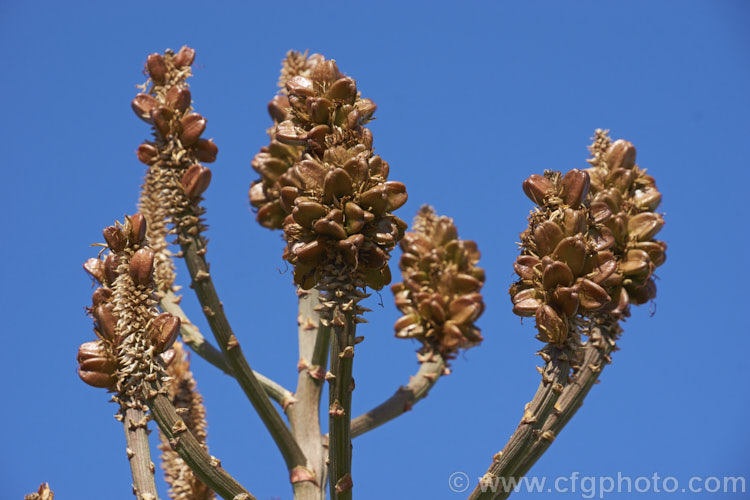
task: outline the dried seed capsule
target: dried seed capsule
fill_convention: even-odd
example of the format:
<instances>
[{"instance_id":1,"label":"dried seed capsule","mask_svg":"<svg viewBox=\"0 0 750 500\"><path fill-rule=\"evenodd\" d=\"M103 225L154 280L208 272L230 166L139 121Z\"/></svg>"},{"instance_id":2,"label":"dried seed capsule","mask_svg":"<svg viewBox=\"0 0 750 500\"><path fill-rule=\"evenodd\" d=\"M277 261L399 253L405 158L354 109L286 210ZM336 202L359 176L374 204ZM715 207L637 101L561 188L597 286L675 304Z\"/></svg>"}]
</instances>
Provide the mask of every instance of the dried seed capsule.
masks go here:
<instances>
[{"instance_id":1,"label":"dried seed capsule","mask_svg":"<svg viewBox=\"0 0 750 500\"><path fill-rule=\"evenodd\" d=\"M132 100L131 106L136 115L143 120L149 123L152 123L151 112L159 105L159 101L154 97L144 93L140 93Z\"/></svg>"},{"instance_id":2,"label":"dried seed capsule","mask_svg":"<svg viewBox=\"0 0 750 500\"><path fill-rule=\"evenodd\" d=\"M522 187L524 192L532 201L538 205L543 205L545 197L554 193L554 184L548 179L542 175L532 174L529 178L523 181Z\"/></svg>"},{"instance_id":3,"label":"dried seed capsule","mask_svg":"<svg viewBox=\"0 0 750 500\"><path fill-rule=\"evenodd\" d=\"M110 303L105 303L95 307L92 313L97 322L98 329L102 336L102 337L115 345L119 345L121 339L116 330L117 318L115 315L113 305Z\"/></svg>"},{"instance_id":4,"label":"dried seed capsule","mask_svg":"<svg viewBox=\"0 0 750 500\"><path fill-rule=\"evenodd\" d=\"M160 105L152 109L151 114L151 120L156 130L161 136L166 138L171 132L171 125L170 123L174 112L165 106Z\"/></svg>"},{"instance_id":5,"label":"dried seed capsule","mask_svg":"<svg viewBox=\"0 0 750 500\"><path fill-rule=\"evenodd\" d=\"M335 199L340 199L345 196L349 196L353 194L353 189L352 180L348 173L343 168L335 168L327 173L324 180L323 193L323 203L330 203Z\"/></svg>"},{"instance_id":6,"label":"dried seed capsule","mask_svg":"<svg viewBox=\"0 0 750 500\"><path fill-rule=\"evenodd\" d=\"M161 54L154 53L147 56L147 68L152 80L158 85L162 85L166 82L167 68L164 58Z\"/></svg>"},{"instance_id":7,"label":"dried seed capsule","mask_svg":"<svg viewBox=\"0 0 750 500\"><path fill-rule=\"evenodd\" d=\"M577 285L581 308L587 311L591 311L599 309L609 303L611 300L605 289L592 281L587 279L583 279Z\"/></svg>"},{"instance_id":8,"label":"dried seed capsule","mask_svg":"<svg viewBox=\"0 0 750 500\"><path fill-rule=\"evenodd\" d=\"M612 170L607 179L607 184L613 186L624 194L628 193L634 179L633 170L620 168L618 169Z\"/></svg>"},{"instance_id":9,"label":"dried seed capsule","mask_svg":"<svg viewBox=\"0 0 750 500\"><path fill-rule=\"evenodd\" d=\"M283 95L276 95L268 104L268 112L274 121L278 123L289 119L288 109L290 105L288 98Z\"/></svg>"},{"instance_id":10,"label":"dried seed capsule","mask_svg":"<svg viewBox=\"0 0 750 500\"><path fill-rule=\"evenodd\" d=\"M117 269L119 265L119 260L115 254L111 253L106 256L103 264L105 281L104 283L112 285L116 279L118 275Z\"/></svg>"},{"instance_id":11,"label":"dried seed capsule","mask_svg":"<svg viewBox=\"0 0 750 500\"><path fill-rule=\"evenodd\" d=\"M538 309L535 314L536 326L539 332L539 338L543 341L555 344L560 344L564 343L568 335L568 323L566 318L560 316L556 310L550 306L545 304Z\"/></svg>"},{"instance_id":12,"label":"dried seed capsule","mask_svg":"<svg viewBox=\"0 0 750 500\"><path fill-rule=\"evenodd\" d=\"M358 254L365 238L363 234L355 234L343 240L338 241L338 246L348 264L354 267L356 267L358 263Z\"/></svg>"},{"instance_id":13,"label":"dried seed capsule","mask_svg":"<svg viewBox=\"0 0 750 500\"><path fill-rule=\"evenodd\" d=\"M161 357L164 363L167 367L171 365L174 360L176 356L176 351L172 348L170 348L161 353Z\"/></svg>"},{"instance_id":14,"label":"dried seed capsule","mask_svg":"<svg viewBox=\"0 0 750 500\"><path fill-rule=\"evenodd\" d=\"M356 99L357 91L356 83L352 78L344 77L335 81L331 86L326 93L327 97L334 100L342 101L348 104L354 104Z\"/></svg>"},{"instance_id":15,"label":"dried seed capsule","mask_svg":"<svg viewBox=\"0 0 750 500\"><path fill-rule=\"evenodd\" d=\"M194 200L201 196L205 192L209 185L211 180L211 170L208 168L199 164L193 164L185 173L181 180L186 195L189 199Z\"/></svg>"},{"instance_id":16,"label":"dried seed capsule","mask_svg":"<svg viewBox=\"0 0 750 500\"><path fill-rule=\"evenodd\" d=\"M287 120L278 124L275 131L275 136L278 141L284 144L296 146L306 145L307 141L307 136L304 132L298 131L294 124L291 120Z\"/></svg>"},{"instance_id":17,"label":"dried seed capsule","mask_svg":"<svg viewBox=\"0 0 750 500\"><path fill-rule=\"evenodd\" d=\"M147 165L153 165L157 161L159 157L159 153L157 148L150 144L144 143L139 146L136 152L138 160Z\"/></svg>"},{"instance_id":18,"label":"dried seed capsule","mask_svg":"<svg viewBox=\"0 0 750 500\"><path fill-rule=\"evenodd\" d=\"M110 288L104 287L98 287L94 292L92 296L92 303L93 309L109 301L113 294L113 292Z\"/></svg>"},{"instance_id":19,"label":"dried seed capsule","mask_svg":"<svg viewBox=\"0 0 750 500\"><path fill-rule=\"evenodd\" d=\"M98 388L111 388L115 385L116 379L114 374L86 371L82 370L79 366L78 374L82 381L91 386Z\"/></svg>"},{"instance_id":20,"label":"dried seed capsule","mask_svg":"<svg viewBox=\"0 0 750 500\"><path fill-rule=\"evenodd\" d=\"M299 263L307 265L317 265L325 254L325 245L317 240L311 241L313 242L296 244L292 251L297 258Z\"/></svg>"},{"instance_id":21,"label":"dried seed capsule","mask_svg":"<svg viewBox=\"0 0 750 500\"><path fill-rule=\"evenodd\" d=\"M515 303L512 310L514 314L524 317L530 317L535 316L538 309L542 306L542 302L535 298L528 298Z\"/></svg>"},{"instance_id":22,"label":"dried seed capsule","mask_svg":"<svg viewBox=\"0 0 750 500\"><path fill-rule=\"evenodd\" d=\"M570 208L565 208L563 212L563 224L564 234L568 236L572 236L580 233L584 233L587 229L587 223L585 215L582 210L574 210Z\"/></svg>"},{"instance_id":23,"label":"dried seed capsule","mask_svg":"<svg viewBox=\"0 0 750 500\"><path fill-rule=\"evenodd\" d=\"M581 234L569 237L560 241L554 250L553 255L556 259L565 263L570 269L574 276L578 276L582 273L586 260L587 250L587 246Z\"/></svg>"},{"instance_id":24,"label":"dried seed capsule","mask_svg":"<svg viewBox=\"0 0 750 500\"><path fill-rule=\"evenodd\" d=\"M641 305L655 298L657 292L655 283L653 279L649 278L643 286L633 288L629 288L628 297L629 295L629 302L635 305Z\"/></svg>"},{"instance_id":25,"label":"dried seed capsule","mask_svg":"<svg viewBox=\"0 0 750 500\"><path fill-rule=\"evenodd\" d=\"M664 224L663 218L658 214L650 212L644 212L629 218L627 226L629 237L638 241L644 241L649 240L655 236L660 231Z\"/></svg>"},{"instance_id":26,"label":"dried seed capsule","mask_svg":"<svg viewBox=\"0 0 750 500\"><path fill-rule=\"evenodd\" d=\"M342 225L330 220L324 219L320 219L313 224L313 229L318 233L322 235L326 235L341 240L347 238L347 234L345 230Z\"/></svg>"},{"instance_id":27,"label":"dried seed capsule","mask_svg":"<svg viewBox=\"0 0 750 500\"><path fill-rule=\"evenodd\" d=\"M569 317L575 315L579 307L580 303L577 287L557 287L552 294L552 301Z\"/></svg>"},{"instance_id":28,"label":"dried seed capsule","mask_svg":"<svg viewBox=\"0 0 750 500\"><path fill-rule=\"evenodd\" d=\"M654 187L649 187L644 190L636 190L633 197L633 201L639 209L643 210L654 211L659 206L662 197L660 192Z\"/></svg>"},{"instance_id":29,"label":"dried seed capsule","mask_svg":"<svg viewBox=\"0 0 750 500\"><path fill-rule=\"evenodd\" d=\"M182 118L181 122L182 132L180 136L180 140L185 147L189 147L196 143L206 128L206 119L198 113L191 113Z\"/></svg>"},{"instance_id":30,"label":"dried seed capsule","mask_svg":"<svg viewBox=\"0 0 750 500\"><path fill-rule=\"evenodd\" d=\"M85 359L79 362L79 371L82 372L86 371L91 372L96 372L100 373L113 374L117 367L117 364L115 360L107 356L108 357L97 357Z\"/></svg>"},{"instance_id":31,"label":"dried seed capsule","mask_svg":"<svg viewBox=\"0 0 750 500\"><path fill-rule=\"evenodd\" d=\"M517 258L514 264L514 269L520 278L526 280L532 280L535 275L534 267L541 263L539 259L533 256L529 255L522 255Z\"/></svg>"},{"instance_id":32,"label":"dried seed capsule","mask_svg":"<svg viewBox=\"0 0 750 500\"><path fill-rule=\"evenodd\" d=\"M311 79L301 76L295 76L286 82L286 88L289 94L308 97L313 97L315 94L313 83Z\"/></svg>"},{"instance_id":33,"label":"dried seed capsule","mask_svg":"<svg viewBox=\"0 0 750 500\"><path fill-rule=\"evenodd\" d=\"M145 217L141 213L137 213L129 217L128 234L128 238L129 246L133 247L142 244L146 235L147 226Z\"/></svg>"},{"instance_id":34,"label":"dried seed capsule","mask_svg":"<svg viewBox=\"0 0 750 500\"><path fill-rule=\"evenodd\" d=\"M651 241L641 242L636 244L636 248L643 250L647 253L650 260L656 268L660 266L666 261L666 250L667 246L665 242Z\"/></svg>"},{"instance_id":35,"label":"dried seed capsule","mask_svg":"<svg viewBox=\"0 0 750 500\"><path fill-rule=\"evenodd\" d=\"M136 251L131 259L129 269L129 273L131 277L136 285L146 285L150 283L152 279L153 266L154 262L154 254L152 250L148 248L141 248Z\"/></svg>"},{"instance_id":36,"label":"dried seed capsule","mask_svg":"<svg viewBox=\"0 0 750 500\"><path fill-rule=\"evenodd\" d=\"M573 284L574 276L570 268L562 262L558 261L554 261L544 269L543 273L542 282L545 289L550 291L559 286L569 286Z\"/></svg>"},{"instance_id":37,"label":"dried seed capsule","mask_svg":"<svg viewBox=\"0 0 750 500\"><path fill-rule=\"evenodd\" d=\"M153 320L149 334L149 339L157 352L161 352L171 347L177 337L181 325L181 321L179 317L174 316L169 313L162 313Z\"/></svg>"},{"instance_id":38,"label":"dried seed capsule","mask_svg":"<svg viewBox=\"0 0 750 500\"><path fill-rule=\"evenodd\" d=\"M585 199L589 191L590 185L590 178L587 171L578 169L573 169L566 173L562 180L562 184L561 197L565 203L574 209L577 209Z\"/></svg>"},{"instance_id":39,"label":"dried seed capsule","mask_svg":"<svg viewBox=\"0 0 750 500\"><path fill-rule=\"evenodd\" d=\"M201 162L207 163L211 163L215 161L218 153L218 148L212 140L208 140L200 138L196 143L194 147L194 154L196 159Z\"/></svg>"},{"instance_id":40,"label":"dried seed capsule","mask_svg":"<svg viewBox=\"0 0 750 500\"><path fill-rule=\"evenodd\" d=\"M607 204L603 202L597 201L593 201L590 206L590 213L593 218L595 223L600 224L604 223L612 217L612 212Z\"/></svg>"},{"instance_id":41,"label":"dried seed capsule","mask_svg":"<svg viewBox=\"0 0 750 500\"><path fill-rule=\"evenodd\" d=\"M107 357L109 352L107 346L99 340L86 342L80 345L77 356L77 362L80 363L88 359Z\"/></svg>"},{"instance_id":42,"label":"dried seed capsule","mask_svg":"<svg viewBox=\"0 0 750 500\"><path fill-rule=\"evenodd\" d=\"M108 226L103 231L103 236L110 249L114 252L121 252L127 247L127 236L121 228L116 226Z\"/></svg>"},{"instance_id":43,"label":"dried seed capsule","mask_svg":"<svg viewBox=\"0 0 750 500\"><path fill-rule=\"evenodd\" d=\"M561 240L563 237L563 233L559 225L552 221L545 221L534 229L533 234L538 256L541 257L550 254Z\"/></svg>"},{"instance_id":44,"label":"dried seed capsule","mask_svg":"<svg viewBox=\"0 0 750 500\"><path fill-rule=\"evenodd\" d=\"M632 169L635 164L636 154L636 149L631 142L620 139L612 143L605 154L604 158L610 171L621 168L628 169Z\"/></svg>"},{"instance_id":45,"label":"dried seed capsule","mask_svg":"<svg viewBox=\"0 0 750 500\"><path fill-rule=\"evenodd\" d=\"M84 270L97 281L100 283L103 283L105 279L104 270L104 263L100 260L96 258L89 258L83 265Z\"/></svg>"},{"instance_id":46,"label":"dried seed capsule","mask_svg":"<svg viewBox=\"0 0 750 500\"><path fill-rule=\"evenodd\" d=\"M299 201L292 211L292 216L299 225L307 229L310 229L315 221L327 215L328 209L323 205L319 203L311 201Z\"/></svg>"},{"instance_id":47,"label":"dried seed capsule","mask_svg":"<svg viewBox=\"0 0 750 500\"><path fill-rule=\"evenodd\" d=\"M179 68L188 66L192 66L195 56L195 50L187 46L183 46L175 56L173 60L174 65Z\"/></svg>"},{"instance_id":48,"label":"dried seed capsule","mask_svg":"<svg viewBox=\"0 0 750 500\"><path fill-rule=\"evenodd\" d=\"M191 94L188 88L180 86L171 86L167 92L166 97L166 104L171 108L183 114L190 106L191 102Z\"/></svg>"},{"instance_id":49,"label":"dried seed capsule","mask_svg":"<svg viewBox=\"0 0 750 500\"><path fill-rule=\"evenodd\" d=\"M366 98L364 99L360 99L355 102L355 108L359 111L360 117L363 123L370 121L377 108L376 104L371 100Z\"/></svg>"}]
</instances>

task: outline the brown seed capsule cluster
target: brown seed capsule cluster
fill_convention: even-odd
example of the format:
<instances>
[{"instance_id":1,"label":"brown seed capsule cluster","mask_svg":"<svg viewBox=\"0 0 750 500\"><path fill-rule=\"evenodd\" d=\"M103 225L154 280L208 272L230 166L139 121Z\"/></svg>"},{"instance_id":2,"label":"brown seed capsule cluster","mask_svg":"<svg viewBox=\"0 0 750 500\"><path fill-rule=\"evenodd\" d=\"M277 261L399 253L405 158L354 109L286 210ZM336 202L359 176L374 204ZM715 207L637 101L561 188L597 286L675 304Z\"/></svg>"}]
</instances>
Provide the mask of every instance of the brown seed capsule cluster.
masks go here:
<instances>
[{"instance_id":1,"label":"brown seed capsule cluster","mask_svg":"<svg viewBox=\"0 0 750 500\"><path fill-rule=\"evenodd\" d=\"M325 58L317 53L310 56L296 51L289 51L283 61L279 82L280 92L268 104L268 111L275 124L267 131L271 140L269 146L264 146L251 162L253 169L260 175L260 179L252 182L249 192L251 206L257 211L256 220L264 227L271 229L282 229L284 218L288 215L280 206L281 186L279 182L281 175L287 172L296 162L300 160L305 148L301 146L284 144L276 139L276 125L292 118L286 87L286 82L297 76L309 78L314 67Z\"/></svg>"},{"instance_id":2,"label":"brown seed capsule cluster","mask_svg":"<svg viewBox=\"0 0 750 500\"><path fill-rule=\"evenodd\" d=\"M618 317L628 316L629 304L641 305L656 297L656 286L653 276L655 269L665 263L667 244L654 238L664 225L663 217L655 212L661 201L661 194L656 187L654 178L636 165L636 150L632 143L624 140L611 141L606 130L597 130L591 149L592 157L588 160L592 166L588 171L591 177L591 210L597 223L602 224L609 229L615 240L612 251L618 258L618 269L605 282L616 305L610 313Z\"/></svg>"},{"instance_id":3,"label":"brown seed capsule cluster","mask_svg":"<svg viewBox=\"0 0 750 500\"><path fill-rule=\"evenodd\" d=\"M98 286L92 295L92 305L88 310L94 321L94 331L99 340L82 344L78 351L79 376L91 386L111 389L119 392L115 399L125 405L136 405L140 398L140 383L153 377L163 377L162 361L154 358L169 349L179 332L180 320L168 313L158 314L154 292L154 253L147 244L145 216L138 213L112 225L105 228L103 234L108 252L104 258L93 258L86 261L84 268L94 279Z\"/></svg>"},{"instance_id":4,"label":"brown seed capsule cluster","mask_svg":"<svg viewBox=\"0 0 750 500\"><path fill-rule=\"evenodd\" d=\"M485 309L480 291L485 281L484 270L476 266L481 255L474 241L458 239L457 229L451 218L437 216L430 206L422 206L413 224L414 231L406 233L400 244L403 253L399 264L404 282L392 285L396 306L404 315L395 322L396 337L417 338L428 348L436 350L448 359L454 357L459 349L475 346L483 340L475 322Z\"/></svg>"},{"instance_id":5,"label":"brown seed capsule cluster","mask_svg":"<svg viewBox=\"0 0 750 500\"><path fill-rule=\"evenodd\" d=\"M155 279L159 291L163 292L169 289L174 281L174 269L166 238L171 224L178 234L183 231L198 233L204 229L200 217L203 212L199 205L202 193L208 188L211 178L211 170L201 164L215 161L219 149L212 141L202 137L206 127L206 119L193 111L191 94L185 79L192 75L191 66L195 56L195 50L185 46L178 53L168 50L163 54L152 54L148 56L146 69L149 79L142 87L142 91L132 102L132 107L137 116L153 126L154 140L141 143L136 153L139 160L149 166L140 201L140 210L148 220L149 230L148 236L155 255L156 266Z\"/></svg>"},{"instance_id":6,"label":"brown seed capsule cluster","mask_svg":"<svg viewBox=\"0 0 750 500\"><path fill-rule=\"evenodd\" d=\"M281 218L287 244L283 257L295 266L294 281L303 288L309 289L337 272L331 268L345 267L357 285L379 289L390 282L390 272L387 264L390 251L403 236L406 224L391 213L407 201L405 185L388 180L388 164L372 152L372 133L364 126L371 118L376 106L370 100L360 98L355 81L341 74L334 61L319 60L308 76L296 76L287 82L290 118L279 123L275 130L275 140L284 145L302 148L302 154L289 168L278 175L276 182L280 198L271 202L274 212L263 216L276 222Z\"/></svg>"},{"instance_id":7,"label":"brown seed capsule cluster","mask_svg":"<svg viewBox=\"0 0 750 500\"><path fill-rule=\"evenodd\" d=\"M533 175L523 182L523 191L539 206L529 217L529 228L521 234L522 251L513 266L520 279L510 287L514 314L535 318L539 340L560 347L568 346L575 350L578 340L578 327L591 318L618 320L629 315L629 303L640 304L654 297L655 289L651 276L655 267L664 262L665 244L651 240L664 223L661 216L652 212L660 198L652 179L634 165L635 148L625 141L610 142L599 137L592 148L594 155L593 168L586 170L573 169L563 176L557 172L546 171L544 175Z\"/></svg>"}]
</instances>

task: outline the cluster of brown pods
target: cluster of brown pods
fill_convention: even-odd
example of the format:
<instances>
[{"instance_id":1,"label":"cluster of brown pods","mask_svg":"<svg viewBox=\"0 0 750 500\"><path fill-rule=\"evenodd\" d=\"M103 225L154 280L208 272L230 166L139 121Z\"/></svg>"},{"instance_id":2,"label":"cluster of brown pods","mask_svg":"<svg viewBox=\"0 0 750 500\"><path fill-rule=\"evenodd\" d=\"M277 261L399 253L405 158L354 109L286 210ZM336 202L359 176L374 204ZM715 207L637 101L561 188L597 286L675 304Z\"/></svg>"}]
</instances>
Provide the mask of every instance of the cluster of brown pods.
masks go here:
<instances>
[{"instance_id":1,"label":"cluster of brown pods","mask_svg":"<svg viewBox=\"0 0 750 500\"><path fill-rule=\"evenodd\" d=\"M84 264L84 268L94 279L98 286L92 295L92 305L88 310L94 321L94 330L97 340L82 344L78 350L79 375L84 382L95 387L115 389L123 395L135 395L136 385L133 381L159 369L155 356L162 355L162 362L168 362L173 354L169 350L179 331L180 319L168 313L158 314L153 285L154 252L147 246L145 217L138 213L103 229L103 234L109 253L103 258L90 258ZM139 373L145 367L147 371Z\"/></svg>"},{"instance_id":2,"label":"cluster of brown pods","mask_svg":"<svg viewBox=\"0 0 750 500\"><path fill-rule=\"evenodd\" d=\"M423 206L415 218L412 232L407 232L400 244L403 253L399 264L403 277L403 282L392 285L396 306L404 315L395 322L396 336L402 338L416 338L429 350L435 350L448 359L453 358L459 349L473 347L483 340L479 330L474 324L484 310L483 298L480 292L485 280L484 270L476 266L481 255L474 241L459 239L457 229L451 218L436 215L432 207Z\"/></svg>"},{"instance_id":3,"label":"cluster of brown pods","mask_svg":"<svg viewBox=\"0 0 750 500\"><path fill-rule=\"evenodd\" d=\"M200 163L214 162L219 150L213 141L201 137L206 127L206 119L200 114L193 112L191 94L185 79L192 76L191 68L195 55L195 50L185 46L176 53L168 50L163 54L154 53L148 56L146 66L149 79L142 87L143 91L134 98L132 105L135 114L153 127L154 140L145 142L138 147L137 156L140 161L149 166L142 190L139 207L149 223L149 239L155 252L156 266L155 277L159 291L167 291L174 281L174 270L166 239L170 225L177 234L183 231L198 233L204 229L200 217L203 212L198 203L211 182L211 170Z\"/></svg>"},{"instance_id":4,"label":"cluster of brown pods","mask_svg":"<svg viewBox=\"0 0 750 500\"><path fill-rule=\"evenodd\" d=\"M597 131L590 161L594 167L587 170L573 169L563 176L558 172L546 171L544 175L533 175L523 182L524 193L539 206L529 216L529 226L521 235L522 252L513 266L520 279L510 287L514 313L535 318L540 340L561 347L568 345L574 348L578 340L577 322L583 318L606 317L616 320L629 316L629 304L641 304L655 297L656 291L652 276L654 269L665 261L666 244L652 239L664 224L662 217L654 212L661 198L651 177L635 165L635 149L630 142L619 140L612 143L604 131Z\"/></svg>"},{"instance_id":5,"label":"cluster of brown pods","mask_svg":"<svg viewBox=\"0 0 750 500\"><path fill-rule=\"evenodd\" d=\"M272 144L258 154L252 164L262 177L250 187L251 204L258 209L258 220L268 228L283 227L287 243L283 257L294 265L294 282L307 290L332 274L332 267L350 269L357 285L379 289L390 282L389 253L403 236L407 225L391 213L407 201L405 185L388 180L388 164L372 152L372 133L364 125L371 120L376 107L372 101L360 97L354 80L341 74L334 61L311 55L305 68L306 75L296 75L285 83L287 95L277 96L269 107L275 120L279 121L272 133Z\"/></svg>"}]
</instances>

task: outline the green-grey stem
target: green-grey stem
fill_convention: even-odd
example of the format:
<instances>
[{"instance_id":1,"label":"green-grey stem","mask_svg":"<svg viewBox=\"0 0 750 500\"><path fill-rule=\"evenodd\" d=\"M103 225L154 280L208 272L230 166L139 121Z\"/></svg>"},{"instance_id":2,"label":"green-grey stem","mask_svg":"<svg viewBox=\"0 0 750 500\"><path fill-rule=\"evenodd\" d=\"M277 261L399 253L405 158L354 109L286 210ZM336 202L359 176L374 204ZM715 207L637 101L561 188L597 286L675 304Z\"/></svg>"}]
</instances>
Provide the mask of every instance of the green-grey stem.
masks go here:
<instances>
[{"instance_id":1,"label":"green-grey stem","mask_svg":"<svg viewBox=\"0 0 750 500\"><path fill-rule=\"evenodd\" d=\"M329 480L331 500L348 500L352 498L351 456L351 436L350 432L351 416L351 403L353 384L352 372L353 366L355 326L353 310L344 311L341 305L337 304L332 311L330 323L331 327L331 365L329 385Z\"/></svg>"},{"instance_id":2,"label":"green-grey stem","mask_svg":"<svg viewBox=\"0 0 750 500\"><path fill-rule=\"evenodd\" d=\"M590 389L595 385L604 367L610 363L610 354L615 347L614 341L606 328L602 327L593 329L589 334L590 338L583 350L584 354L580 370L573 381L566 386L557 404L559 411L555 412L548 417L542 428L542 435L547 435L548 439L538 439L515 472L515 476L519 478L525 475L544 453L581 406Z\"/></svg>"},{"instance_id":3,"label":"green-grey stem","mask_svg":"<svg viewBox=\"0 0 750 500\"><path fill-rule=\"evenodd\" d=\"M567 384L570 366L567 356L557 349L552 346L545 352L550 358L542 372L542 380L532 401L526 405L522 419L516 430L502 450L493 457L493 462L475 489L469 497L470 500L488 500L496 498L504 498L512 492L512 488L506 493L503 488L504 484L509 484L509 478L513 477L519 466L535 442L539 439L549 439L541 430L548 416L552 413L565 385Z\"/></svg>"},{"instance_id":4,"label":"green-grey stem","mask_svg":"<svg viewBox=\"0 0 750 500\"><path fill-rule=\"evenodd\" d=\"M359 436L397 417L410 410L419 401L425 397L441 376L445 373L446 367L445 361L441 355L434 352L424 356L419 369L406 386L402 386L388 399L376 407L353 419L351 423L351 434L352 438Z\"/></svg>"},{"instance_id":5,"label":"green-grey stem","mask_svg":"<svg viewBox=\"0 0 750 500\"><path fill-rule=\"evenodd\" d=\"M192 470L196 477L207 486L226 500L257 500L253 496L222 468L219 460L209 455L203 445L189 430L168 398L159 392L157 386L153 386L149 389L144 390L144 396L148 403L150 410L162 433L166 438L172 448Z\"/></svg>"},{"instance_id":6,"label":"green-grey stem","mask_svg":"<svg viewBox=\"0 0 750 500\"><path fill-rule=\"evenodd\" d=\"M216 339L238 382L273 438L283 457L291 477L296 467L306 467L307 460L288 427L274 407L243 354L240 345L231 328L211 278L208 265L204 257L205 248L200 237L184 231L180 235L179 239L185 261L192 279L192 287L196 293L208 323Z\"/></svg>"},{"instance_id":7,"label":"green-grey stem","mask_svg":"<svg viewBox=\"0 0 750 500\"><path fill-rule=\"evenodd\" d=\"M170 291L160 300L161 309L181 318L180 334L183 340L195 353L228 375L234 377L234 373L222 352L217 349L205 339L198 328L189 319L179 304L180 298ZM293 393L278 383L255 370L254 373L267 395L283 407L285 407L294 401Z\"/></svg>"},{"instance_id":8,"label":"green-grey stem","mask_svg":"<svg viewBox=\"0 0 750 500\"><path fill-rule=\"evenodd\" d=\"M330 327L321 323L320 304L320 292L315 289L309 291L299 291L298 337L300 358L298 367L299 371L295 402L287 408L287 413L293 433L308 460L307 471L313 480L306 480L302 476L300 481L294 482L294 500L325 500L326 470L325 461L328 455L321 443L320 412L320 402L327 364L330 339Z\"/></svg>"},{"instance_id":9,"label":"green-grey stem","mask_svg":"<svg viewBox=\"0 0 750 500\"><path fill-rule=\"evenodd\" d=\"M133 478L133 492L138 500L158 500L154 476L155 467L151 459L148 437L148 419L145 412L138 408L125 408L123 418L127 447L127 454Z\"/></svg>"}]
</instances>

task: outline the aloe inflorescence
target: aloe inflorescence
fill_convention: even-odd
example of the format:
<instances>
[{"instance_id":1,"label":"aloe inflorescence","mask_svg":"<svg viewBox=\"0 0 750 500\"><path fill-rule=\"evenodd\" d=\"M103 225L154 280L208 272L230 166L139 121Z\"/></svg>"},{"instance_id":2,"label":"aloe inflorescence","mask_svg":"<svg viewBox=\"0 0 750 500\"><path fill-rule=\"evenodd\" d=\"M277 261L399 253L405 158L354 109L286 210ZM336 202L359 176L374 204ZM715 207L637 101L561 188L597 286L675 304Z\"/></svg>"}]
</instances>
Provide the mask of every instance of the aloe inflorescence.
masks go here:
<instances>
[{"instance_id":1,"label":"aloe inflorescence","mask_svg":"<svg viewBox=\"0 0 750 500\"><path fill-rule=\"evenodd\" d=\"M83 267L95 280L98 285L93 294L92 305L88 311L95 320L94 327L98 340L85 343L78 350L79 374L83 381L92 386L111 389L116 392L114 399L124 407L144 407L142 398L145 382L162 382L166 377L165 364L174 357L168 350L178 334L181 320L168 313L159 314L153 277L154 265L154 253L148 245L145 218L139 213L104 229L103 233L108 252L104 258L90 258Z\"/></svg>"},{"instance_id":2,"label":"aloe inflorescence","mask_svg":"<svg viewBox=\"0 0 750 500\"><path fill-rule=\"evenodd\" d=\"M391 213L407 201L405 185L388 180L389 165L372 151L372 133L364 126L371 120L376 107L371 100L361 98L354 80L342 74L334 61L312 56L306 65L297 64L298 74L285 83L287 94L271 102L272 115L278 122L273 132L271 145L257 156L252 164L261 174L261 179L250 188L251 203L258 208L258 220L266 227L282 227L287 241L284 258L294 265L294 282L307 290L346 269L354 286L369 286L377 290L390 282L389 253L403 236L406 224Z\"/></svg>"},{"instance_id":3,"label":"aloe inflorescence","mask_svg":"<svg viewBox=\"0 0 750 500\"><path fill-rule=\"evenodd\" d=\"M563 175L559 172L547 171L542 175L533 175L523 182L524 192L538 205L529 217L529 227L521 235L521 253L513 266L520 279L510 287L514 311L517 315L534 317L541 341L563 348L578 349L580 328L588 321L614 323L629 315L630 304L641 304L655 297L653 271L665 261L666 244L652 239L664 224L663 218L653 211L658 207L661 197L652 178L635 165L635 148L631 143L621 140L612 142L604 131L597 130L592 149L591 168L584 170L574 169Z\"/></svg>"},{"instance_id":4,"label":"aloe inflorescence","mask_svg":"<svg viewBox=\"0 0 750 500\"><path fill-rule=\"evenodd\" d=\"M200 163L214 162L219 150L212 140L201 137L206 127L206 119L200 114L193 112L191 94L186 79L192 75L191 68L196 51L186 46L176 53L168 49L164 54L153 53L147 57L146 69L149 79L141 86L142 92L138 94L132 102L132 108L138 117L152 125L153 139L140 145L137 151L138 160L149 166L140 196L140 209L149 223L149 238L154 249L156 264L156 282L160 293L169 290L174 282L174 269L166 238L170 231L179 235L184 232L199 237L205 227L201 219L204 211L200 205L201 197L211 181L211 170Z\"/></svg>"},{"instance_id":5,"label":"aloe inflorescence","mask_svg":"<svg viewBox=\"0 0 750 500\"><path fill-rule=\"evenodd\" d=\"M435 350L446 358L454 357L458 350L475 346L483 340L475 322L484 310L483 298L480 292L485 280L484 270L476 266L481 255L474 241L459 239L457 229L451 218L437 215L432 207L423 206L415 218L412 231L407 233L400 244L403 253L399 264L403 277L403 282L392 285L396 305L404 315L395 323L396 337L418 339L428 351Z\"/></svg>"}]
</instances>

